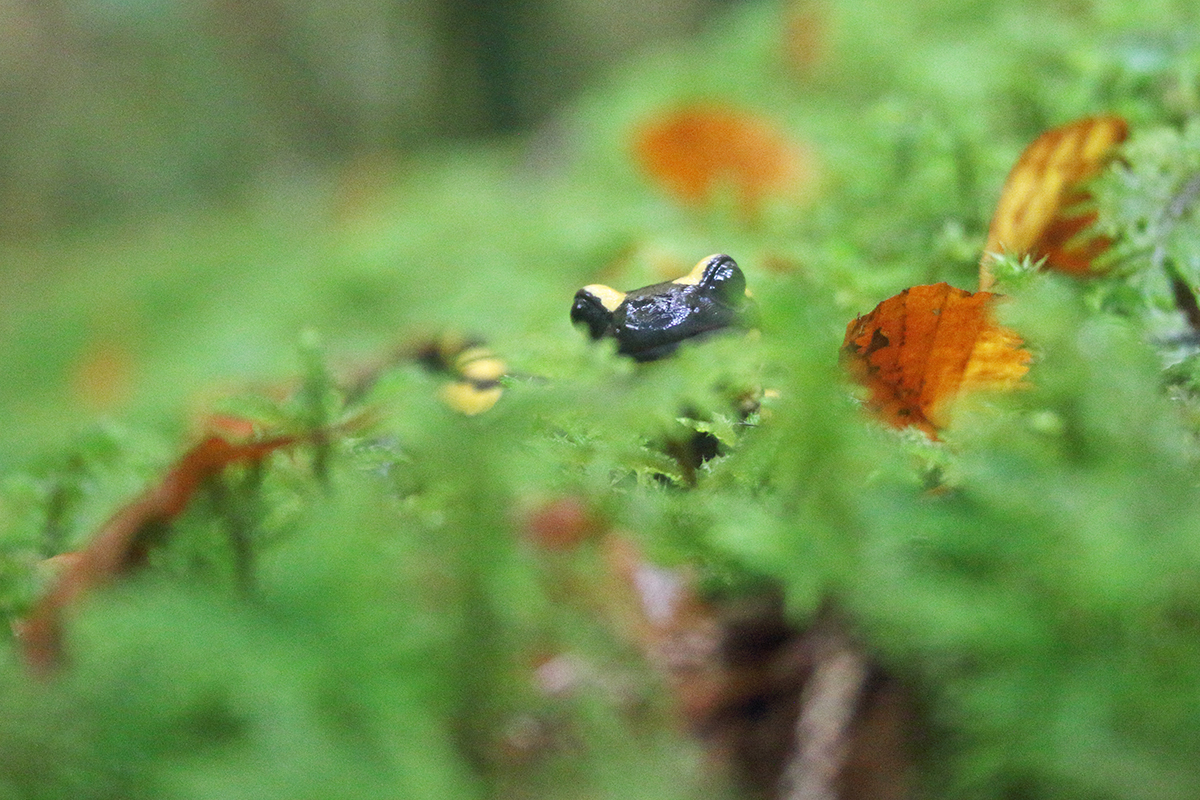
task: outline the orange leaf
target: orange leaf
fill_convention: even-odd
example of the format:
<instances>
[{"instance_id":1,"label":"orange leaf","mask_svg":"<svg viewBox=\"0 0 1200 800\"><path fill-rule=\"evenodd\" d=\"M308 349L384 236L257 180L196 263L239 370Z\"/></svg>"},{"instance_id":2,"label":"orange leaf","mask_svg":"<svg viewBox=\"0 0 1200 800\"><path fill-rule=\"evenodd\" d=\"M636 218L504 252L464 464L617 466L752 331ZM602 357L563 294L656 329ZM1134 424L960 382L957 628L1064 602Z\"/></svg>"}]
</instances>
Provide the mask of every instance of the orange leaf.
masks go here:
<instances>
[{"instance_id":1,"label":"orange leaf","mask_svg":"<svg viewBox=\"0 0 1200 800\"><path fill-rule=\"evenodd\" d=\"M1013 332L994 323L991 307L995 296L987 292L970 293L943 283L912 287L879 304L873 311L849 324L842 348L853 375L870 390L869 403L884 420L898 427L913 425L931 435L948 424L953 400L961 393L981 389L1001 389L1015 386L1028 370L1029 353L1021 347L1021 339Z\"/></svg>"},{"instance_id":2,"label":"orange leaf","mask_svg":"<svg viewBox=\"0 0 1200 800\"><path fill-rule=\"evenodd\" d=\"M1107 237L1086 234L1097 218L1095 212L1087 207L1092 197L1080 186L1100 171L1113 157L1116 147L1128 137L1128 126L1122 118L1115 116L1101 116L1082 119L1047 131L1026 148L1008 176L992 221L980 266L980 289L988 289L993 281L990 266L995 254L1003 252L1046 259L1046 266L1078 276L1089 273L1093 261L1112 243Z\"/></svg>"},{"instance_id":3,"label":"orange leaf","mask_svg":"<svg viewBox=\"0 0 1200 800\"><path fill-rule=\"evenodd\" d=\"M719 106L689 106L663 115L643 126L635 135L634 155L641 168L667 191L684 204L702 205L710 201L717 191L726 187L736 192L743 211L754 215L763 200L803 186L807 166L801 152L769 124L746 113Z\"/></svg>"},{"instance_id":4,"label":"orange leaf","mask_svg":"<svg viewBox=\"0 0 1200 800\"><path fill-rule=\"evenodd\" d=\"M245 444L234 444L213 435L193 447L165 474L159 483L115 513L81 551L56 557L62 565L50 588L19 627L20 641L27 660L41 669L52 667L59 658L62 612L81 594L143 563L154 534L180 514L203 483L234 463L259 461L271 452L294 443L295 437L283 437Z\"/></svg>"}]
</instances>

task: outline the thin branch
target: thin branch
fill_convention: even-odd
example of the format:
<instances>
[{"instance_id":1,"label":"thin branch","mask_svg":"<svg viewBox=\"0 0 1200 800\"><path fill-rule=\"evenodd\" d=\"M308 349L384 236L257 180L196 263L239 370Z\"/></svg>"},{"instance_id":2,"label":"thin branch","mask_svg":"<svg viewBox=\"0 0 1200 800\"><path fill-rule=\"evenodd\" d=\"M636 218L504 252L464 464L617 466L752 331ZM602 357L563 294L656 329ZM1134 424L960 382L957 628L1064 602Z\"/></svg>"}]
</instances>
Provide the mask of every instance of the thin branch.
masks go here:
<instances>
[{"instance_id":1,"label":"thin branch","mask_svg":"<svg viewBox=\"0 0 1200 800\"><path fill-rule=\"evenodd\" d=\"M88 591L144 564L149 549L167 533L170 525L186 507L203 484L221 473L227 466L237 463L255 464L271 453L300 441L296 437L286 436L248 443L231 443L222 438L214 436L203 440L188 451L163 476L158 483L117 511L99 530L82 550L58 557L63 566L48 590L17 629L25 659L35 668L46 672L61 661L61 637L63 612Z\"/></svg>"},{"instance_id":2,"label":"thin branch","mask_svg":"<svg viewBox=\"0 0 1200 800\"><path fill-rule=\"evenodd\" d=\"M829 634L818 646L813 670L801 697L801 711L795 726L795 745L781 780L780 800L839 800L841 779L851 747L856 717L870 673L866 659L845 636L835 631Z\"/></svg>"}]
</instances>

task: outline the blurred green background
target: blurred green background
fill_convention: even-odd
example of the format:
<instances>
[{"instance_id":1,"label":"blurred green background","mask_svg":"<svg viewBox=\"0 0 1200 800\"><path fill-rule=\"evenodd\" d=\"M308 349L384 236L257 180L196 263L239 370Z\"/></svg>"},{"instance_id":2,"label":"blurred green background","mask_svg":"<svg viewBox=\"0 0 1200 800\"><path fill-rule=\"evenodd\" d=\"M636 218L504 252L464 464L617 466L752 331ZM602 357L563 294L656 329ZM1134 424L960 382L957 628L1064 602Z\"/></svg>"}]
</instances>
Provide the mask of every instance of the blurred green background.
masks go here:
<instances>
[{"instance_id":1,"label":"blurred green background","mask_svg":"<svg viewBox=\"0 0 1200 800\"><path fill-rule=\"evenodd\" d=\"M330 335L335 351L358 350L374 357L416 327L445 328L454 298L476 268L488 269L500 288L514 284L514 238L536 239L543 228L520 209L509 184L543 180L563 163L566 139L553 112L638 52L667 51L698 32L730 0L558 0L511 3L476 0L225 1L177 0L38 0L0 3L0 376L0 408L10 423L0 435L0 466L61 444L102 418L175 423L230 389L292 374L299 331L311 325ZM482 263L480 246L489 248L503 263ZM514 234L514 212L529 226ZM571 276L554 292L571 292Z\"/></svg>"},{"instance_id":2,"label":"blurred green background","mask_svg":"<svg viewBox=\"0 0 1200 800\"><path fill-rule=\"evenodd\" d=\"M73 627L75 661L64 681L34 684L11 658L0 670L0 797L214 797L378 797L713 797L683 780L691 747L599 684L562 705L521 677L542 652L591 652L600 664L621 664L629 650L602 631L587 597L564 604L559 588L602 572L589 557L531 553L514 512L563 493L584 497L666 563L690 560L777 579L799 619L832 595L850 611L883 664L912 679L931 706L930 796L997 798L1196 798L1200 708L1200 503L1195 494L1200 401L1200 355L1180 363L1167 404L1159 355L1144 345L1161 320L1183 324L1149 252L1163 242L1192 285L1200 285L1200 228L1163 220L1200 163L1200 10L1194 0L793 0L731 3L292 3L12 2L0 3L0 557L0 606L18 617L41 589L42 557L78 545L173 462L222 398L318 426L336 404L326 378L378 363L399 344L450 329L481 336L508 362L513 378L493 412L462 419L437 403L437 380L409 363L387 374L364 405L379 409L368 438L346 437L328 491L303 459L276 458L263 478L231 476L241 509L200 498L147 578L106 594ZM1015 327L1044 356L1025 391L978 410L948 447L866 426L841 381L837 355L847 322L907 286L942 281L970 289L1004 177L1026 145L1049 127L1096 113L1122 114L1135 134L1099 197L1124 248L1121 274L1086 284L1047 276L1014 291ZM724 251L739 259L762 310L761 339L722 339L638 371L585 342L566 319L572 292L593 280L627 288L681 274L703 255ZM673 109L704 102L742 110L812 158L803 196L782 196L751 220L722 191L706 207L684 205L641 173L629 147L639 127ZM782 400L689 490L666 483L664 437L682 432L681 408L730 423L727 386L778 386ZM526 709L568 732L542 763L487 750ZM230 519L253 517L262 593L246 603L226 580ZM299 375L317 388L288 405Z\"/></svg>"},{"instance_id":3,"label":"blurred green background","mask_svg":"<svg viewBox=\"0 0 1200 800\"><path fill-rule=\"evenodd\" d=\"M125 219L182 203L224 199L278 182L321 183L336 169L369 169L437 141L526 130L545 121L549 113L609 63L669 38L693 33L723 0L526 0L520 3L489 0L74 0L0 3L0 237L11 241L99 220Z\"/></svg>"},{"instance_id":4,"label":"blurred green background","mask_svg":"<svg viewBox=\"0 0 1200 800\"><path fill-rule=\"evenodd\" d=\"M102 418L174 424L253 380L269 385L294 374L299 331L312 326L326 335L333 357L374 358L410 335L466 326L512 356L578 346L563 309L573 291L612 265L691 264L711 251L734 253L757 287L769 280L763 265L791 260L827 277L847 318L910 284L943 279L967 287L1003 178L1024 144L1051 125L1101 110L1124 114L1135 129L1189 118L1200 108L1194 3L1170 0L1147 3L970 0L738 2L734 0L561 0L515 3L462 0L201 2L12 0L0 4L0 404L0 467L67 441ZM753 112L815 156L811 204L782 204L764 226L748 226L725 209L685 210L645 179L630 156L631 133L645 120L681 104L714 100Z\"/></svg>"}]
</instances>

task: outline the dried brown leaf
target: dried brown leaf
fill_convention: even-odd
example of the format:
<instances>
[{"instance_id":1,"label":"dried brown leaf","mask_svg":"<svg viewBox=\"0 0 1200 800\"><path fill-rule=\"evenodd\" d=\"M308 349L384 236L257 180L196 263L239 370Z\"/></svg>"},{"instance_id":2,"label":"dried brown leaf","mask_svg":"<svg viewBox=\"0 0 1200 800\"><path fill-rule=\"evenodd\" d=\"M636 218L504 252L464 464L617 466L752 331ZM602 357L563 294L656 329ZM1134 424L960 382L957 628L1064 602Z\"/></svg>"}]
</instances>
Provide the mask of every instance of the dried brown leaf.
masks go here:
<instances>
[{"instance_id":1,"label":"dried brown leaf","mask_svg":"<svg viewBox=\"0 0 1200 800\"><path fill-rule=\"evenodd\" d=\"M1082 186L1114 157L1118 145L1128 137L1128 126L1122 118L1115 116L1098 116L1078 120L1045 132L1026 148L1010 172L991 223L980 267L980 290L989 289L993 282L990 266L995 255L1003 252L1043 259L1048 268L1082 276L1091 271L1094 260L1110 246L1111 239L1089 232L1096 219L1096 213L1090 206L1091 196Z\"/></svg>"},{"instance_id":2,"label":"dried brown leaf","mask_svg":"<svg viewBox=\"0 0 1200 800\"><path fill-rule=\"evenodd\" d=\"M60 660L62 619L65 610L86 592L143 564L148 551L159 533L184 510L202 484L232 464L257 462L272 452L295 443L295 437L280 437L256 442L232 443L218 436L210 436L188 450L157 484L116 512L82 550L55 557L61 566L47 591L19 627L19 640L26 659L36 668L48 669Z\"/></svg>"},{"instance_id":3,"label":"dried brown leaf","mask_svg":"<svg viewBox=\"0 0 1200 800\"><path fill-rule=\"evenodd\" d=\"M1027 372L1030 355L1014 332L995 323L992 312L995 296L987 292L970 293L943 283L912 287L882 302L871 312L854 320L848 327L842 349L850 371L871 392L867 403L881 418L897 427L914 426L932 435L948 424L954 400L963 393L983 389L1004 389L1016 386Z\"/></svg>"}]
</instances>

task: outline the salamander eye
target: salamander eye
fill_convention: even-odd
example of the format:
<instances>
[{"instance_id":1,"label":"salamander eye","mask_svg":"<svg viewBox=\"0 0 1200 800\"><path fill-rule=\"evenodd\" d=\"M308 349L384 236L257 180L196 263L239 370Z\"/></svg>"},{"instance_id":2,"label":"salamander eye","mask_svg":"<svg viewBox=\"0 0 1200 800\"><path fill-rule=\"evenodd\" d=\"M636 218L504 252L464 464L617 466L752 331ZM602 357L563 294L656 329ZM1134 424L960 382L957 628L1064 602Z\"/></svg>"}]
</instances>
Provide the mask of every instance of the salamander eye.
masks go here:
<instances>
[{"instance_id":1,"label":"salamander eye","mask_svg":"<svg viewBox=\"0 0 1200 800\"><path fill-rule=\"evenodd\" d=\"M745 297L746 283L744 275L734 259L727 255L719 254L710 257L706 263L699 285L709 290L724 302L735 305L743 301Z\"/></svg>"},{"instance_id":2,"label":"salamander eye","mask_svg":"<svg viewBox=\"0 0 1200 800\"><path fill-rule=\"evenodd\" d=\"M612 310L606 307L602 299L586 287L576 292L570 312L571 322L577 326L586 326L590 337L594 339L600 339L608 328L611 322L613 314Z\"/></svg>"}]
</instances>

